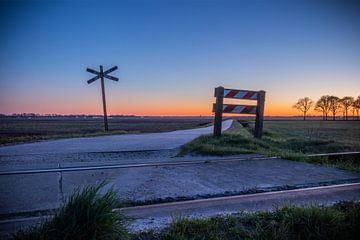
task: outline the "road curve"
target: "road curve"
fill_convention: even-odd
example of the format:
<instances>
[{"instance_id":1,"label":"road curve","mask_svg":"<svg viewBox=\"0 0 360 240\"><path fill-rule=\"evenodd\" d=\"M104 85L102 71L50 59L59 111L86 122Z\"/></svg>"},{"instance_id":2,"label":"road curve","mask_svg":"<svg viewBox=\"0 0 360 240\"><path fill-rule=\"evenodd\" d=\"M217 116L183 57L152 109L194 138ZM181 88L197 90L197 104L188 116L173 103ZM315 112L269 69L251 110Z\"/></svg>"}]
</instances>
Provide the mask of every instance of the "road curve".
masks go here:
<instances>
[{"instance_id":1,"label":"road curve","mask_svg":"<svg viewBox=\"0 0 360 240\"><path fill-rule=\"evenodd\" d=\"M159 133L139 134L130 134L94 137L74 138L55 140L44 141L38 142L7 146L0 147L0 156L9 156L35 154L75 153L98 152L125 151L161 150L166 149L174 149L190 141L203 134L210 134L213 130L213 126L208 127ZM227 129L232 125L232 120L223 121L223 130Z\"/></svg>"}]
</instances>

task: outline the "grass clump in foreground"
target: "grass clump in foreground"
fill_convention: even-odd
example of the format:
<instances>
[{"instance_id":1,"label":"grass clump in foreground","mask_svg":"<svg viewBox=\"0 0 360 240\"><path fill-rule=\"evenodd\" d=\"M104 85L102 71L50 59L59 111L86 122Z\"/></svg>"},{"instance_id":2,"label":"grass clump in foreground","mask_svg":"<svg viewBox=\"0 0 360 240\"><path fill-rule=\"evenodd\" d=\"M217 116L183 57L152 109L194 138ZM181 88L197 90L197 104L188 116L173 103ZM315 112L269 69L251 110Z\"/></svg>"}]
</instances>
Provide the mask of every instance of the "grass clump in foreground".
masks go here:
<instances>
[{"instance_id":1,"label":"grass clump in foreground","mask_svg":"<svg viewBox=\"0 0 360 240\"><path fill-rule=\"evenodd\" d=\"M124 225L125 217L119 213L111 212L117 203L116 195L114 191L110 190L104 194L99 194L99 190L104 186L104 182L95 186L90 187L86 187L82 190L78 189L70 196L64 206L57 211L55 213L54 217L42 223L38 226L25 231L21 231L14 235L14 240L35 240L39 239L64 240L68 239L74 240L79 239L119 239L124 240L129 239L129 235Z\"/></svg>"},{"instance_id":2,"label":"grass clump in foreground","mask_svg":"<svg viewBox=\"0 0 360 240\"><path fill-rule=\"evenodd\" d=\"M295 136L290 134L291 130L287 132L278 132L276 130L268 130L264 131L263 138L259 139L254 138L251 133L253 129L246 123L241 123L235 120L229 130L225 131L219 139L215 139L210 135L201 136L197 138L189 143L182 146L180 154L194 153L210 155L218 155L222 156L227 155L256 153L271 156L276 156L291 160L298 160L313 163L317 163L329 166L339 167L338 168L360 172L360 161L353 156L340 158L316 157L307 157L306 154L333 152L352 151L357 149L358 145L352 145L348 142L335 141L333 138L316 138L312 136L308 136L299 134ZM295 121L293 124L296 125Z\"/></svg>"},{"instance_id":3,"label":"grass clump in foreground","mask_svg":"<svg viewBox=\"0 0 360 240\"><path fill-rule=\"evenodd\" d=\"M304 240L313 239L326 239L330 240L335 239L340 240L345 239L349 240L356 239L360 236L360 203L348 202L341 202L330 207L314 206L303 208L305 207L286 206L275 210L271 212L261 212L242 214L236 216L218 217L207 219L194 220L184 219L178 219L173 222L170 227L159 233L149 232L144 232L138 235L135 239L140 240L146 239L161 240L183 240L188 239L194 240L249 239L275 239L279 240L284 239Z\"/></svg>"}]
</instances>

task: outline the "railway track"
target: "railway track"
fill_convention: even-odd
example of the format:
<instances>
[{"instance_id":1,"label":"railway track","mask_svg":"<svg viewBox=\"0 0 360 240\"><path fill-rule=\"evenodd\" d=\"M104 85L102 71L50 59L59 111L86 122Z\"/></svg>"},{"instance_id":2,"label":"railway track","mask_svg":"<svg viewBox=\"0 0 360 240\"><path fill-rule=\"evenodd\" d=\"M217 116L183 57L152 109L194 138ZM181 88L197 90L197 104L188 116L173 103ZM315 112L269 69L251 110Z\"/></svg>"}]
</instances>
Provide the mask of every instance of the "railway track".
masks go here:
<instances>
[{"instance_id":1,"label":"railway track","mask_svg":"<svg viewBox=\"0 0 360 240\"><path fill-rule=\"evenodd\" d=\"M231 162L251 160L256 160L277 159L281 157L247 157L243 158L239 157L228 157L226 158L217 159L187 160L167 162L146 163L128 164L116 164L106 165L86 166L66 167L62 167L59 163L57 168L32 169L20 170L1 171L0 176L8 175L25 174L37 174L41 173L62 172L88 171L93 170L119 169L134 168L172 166L194 165L205 164L213 163L211 164L218 164ZM340 152L336 153L310 154L305 156L312 157L340 156L356 155L360 155L360 152Z\"/></svg>"},{"instance_id":2,"label":"railway track","mask_svg":"<svg viewBox=\"0 0 360 240\"><path fill-rule=\"evenodd\" d=\"M249 194L193 200L150 205L116 209L113 211L122 212L132 217L139 218L138 222L144 219L158 218L160 219L167 218L171 220L171 216L179 213L180 215L189 216L194 213L202 214L211 216L217 213L229 213L244 209L250 211L265 210L273 207L277 204L284 204L285 202L297 205L309 204L315 202L322 204L331 204L337 201L344 200L353 200L360 201L360 182L316 187L309 187L291 190L275 191L263 193ZM250 157L237 157L198 159L187 159L162 162L127 164L113 164L90 166L63 167L59 166L54 168L38 169L29 169L5 171L0 172L0 176L29 174L55 173L115 169L138 168L144 168L168 166L187 166L205 164L221 164L233 162L255 160L277 159L280 157L271 157L254 156ZM32 226L45 218L51 218L52 216L25 216L20 214L12 216L6 217L0 221L0 239L2 234L16 231L19 227ZM337 156L344 156L359 155L360 152L343 152L341 153L311 154L308 157Z\"/></svg>"}]
</instances>

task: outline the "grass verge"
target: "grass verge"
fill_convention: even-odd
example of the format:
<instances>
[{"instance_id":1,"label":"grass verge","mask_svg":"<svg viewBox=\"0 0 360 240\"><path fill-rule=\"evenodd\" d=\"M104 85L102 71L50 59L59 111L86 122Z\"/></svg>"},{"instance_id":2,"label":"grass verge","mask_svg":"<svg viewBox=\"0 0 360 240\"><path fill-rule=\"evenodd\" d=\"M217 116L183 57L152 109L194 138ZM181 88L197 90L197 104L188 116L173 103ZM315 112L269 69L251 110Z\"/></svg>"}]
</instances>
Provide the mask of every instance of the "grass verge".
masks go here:
<instances>
[{"instance_id":1,"label":"grass verge","mask_svg":"<svg viewBox=\"0 0 360 240\"><path fill-rule=\"evenodd\" d=\"M285 206L270 212L243 213L238 215L225 217L218 217L207 219L193 220L178 218L166 229L159 233L151 231L138 234L134 239L141 240L182 240L189 239L193 240L248 239L295 239L299 240L318 239L335 239L340 240L345 239L349 240L356 239L360 236L360 203L348 202L341 202L329 207L317 206L305 207Z\"/></svg>"},{"instance_id":2,"label":"grass verge","mask_svg":"<svg viewBox=\"0 0 360 240\"><path fill-rule=\"evenodd\" d=\"M215 139L210 135L201 136L190 142L182 146L180 154L182 155L190 153L194 153L210 155L218 155L222 156L249 153L257 153L269 156L276 156L291 160L296 160L336 167L338 168L360 172L360 160L358 156L344 157L307 157L306 154L315 153L338 152L354 150L354 146L330 139L308 138L301 135L297 136L289 136L269 130L264 131L264 135L261 140L253 137L251 133L253 130L249 124L244 122L234 121L230 129L222 134L221 138Z\"/></svg>"},{"instance_id":3,"label":"grass verge","mask_svg":"<svg viewBox=\"0 0 360 240\"><path fill-rule=\"evenodd\" d=\"M115 192L110 190L104 194L99 194L100 188L104 186L104 183L91 187L87 187L81 190L76 190L68 199L65 205L57 211L55 212L54 217L49 220L42 222L39 226L16 233L12 239L19 240L52 239L54 240L77 239L119 239L124 240L129 239L129 235L124 225L125 217L120 214L112 212L117 203Z\"/></svg>"}]
</instances>

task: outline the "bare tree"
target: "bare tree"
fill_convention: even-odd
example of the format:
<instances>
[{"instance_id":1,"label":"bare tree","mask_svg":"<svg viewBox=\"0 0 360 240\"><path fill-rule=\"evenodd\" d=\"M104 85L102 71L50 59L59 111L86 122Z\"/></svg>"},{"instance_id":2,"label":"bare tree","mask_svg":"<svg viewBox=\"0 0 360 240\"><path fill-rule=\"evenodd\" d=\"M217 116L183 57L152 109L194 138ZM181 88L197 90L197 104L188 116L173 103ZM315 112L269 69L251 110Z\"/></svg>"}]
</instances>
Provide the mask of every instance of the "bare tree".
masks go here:
<instances>
[{"instance_id":1,"label":"bare tree","mask_svg":"<svg viewBox=\"0 0 360 240\"><path fill-rule=\"evenodd\" d=\"M321 112L322 112L323 116L323 120L327 120L328 114L330 110L330 96L328 95L324 95L326 96L323 96L316 102L315 106L315 110Z\"/></svg>"},{"instance_id":2,"label":"bare tree","mask_svg":"<svg viewBox=\"0 0 360 240\"><path fill-rule=\"evenodd\" d=\"M341 107L340 99L338 97L334 96L330 96L330 100L329 98L330 104L330 112L331 112L333 116L333 120L337 119L336 118L336 114L339 110Z\"/></svg>"},{"instance_id":3,"label":"bare tree","mask_svg":"<svg viewBox=\"0 0 360 240\"><path fill-rule=\"evenodd\" d=\"M313 105L313 101L310 98L307 97L299 99L295 105L293 105L293 108L300 110L303 114L303 120L306 120L306 115L307 113Z\"/></svg>"},{"instance_id":4,"label":"bare tree","mask_svg":"<svg viewBox=\"0 0 360 240\"><path fill-rule=\"evenodd\" d=\"M356 118L355 119L356 107L356 101L355 99L352 103L351 107L352 113L352 119L355 120Z\"/></svg>"},{"instance_id":5,"label":"bare tree","mask_svg":"<svg viewBox=\"0 0 360 240\"><path fill-rule=\"evenodd\" d=\"M353 97L346 96L341 99L341 104L343 108L346 121L347 119L348 121L348 114L349 108L353 105L354 99Z\"/></svg>"},{"instance_id":6,"label":"bare tree","mask_svg":"<svg viewBox=\"0 0 360 240\"><path fill-rule=\"evenodd\" d=\"M356 111L357 120L359 120L360 103L360 102L360 94L356 100L354 100L353 105L353 111ZM355 120L355 115L354 118Z\"/></svg>"}]
</instances>

